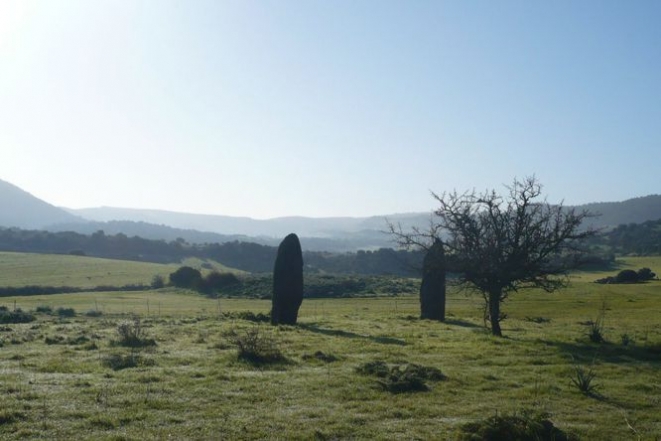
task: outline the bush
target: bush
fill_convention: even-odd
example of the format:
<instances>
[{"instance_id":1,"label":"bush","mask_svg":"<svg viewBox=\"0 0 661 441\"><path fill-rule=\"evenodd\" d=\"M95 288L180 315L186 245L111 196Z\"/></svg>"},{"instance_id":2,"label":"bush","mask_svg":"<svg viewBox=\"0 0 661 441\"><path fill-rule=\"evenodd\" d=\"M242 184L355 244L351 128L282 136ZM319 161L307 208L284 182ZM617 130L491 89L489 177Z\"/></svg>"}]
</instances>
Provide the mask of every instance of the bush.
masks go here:
<instances>
[{"instance_id":1,"label":"bush","mask_svg":"<svg viewBox=\"0 0 661 441\"><path fill-rule=\"evenodd\" d=\"M96 310L97 309L93 309L85 312L85 316L90 317L99 317L103 315L102 311Z\"/></svg>"},{"instance_id":2,"label":"bush","mask_svg":"<svg viewBox=\"0 0 661 441\"><path fill-rule=\"evenodd\" d=\"M276 363L282 363L287 361L271 334L267 334L257 325L241 334L232 331L230 341L238 347L237 359L246 361L254 365L260 365Z\"/></svg>"},{"instance_id":3,"label":"bush","mask_svg":"<svg viewBox=\"0 0 661 441\"><path fill-rule=\"evenodd\" d=\"M36 307L35 312L49 315L52 314L53 310L51 306L45 305L40 305Z\"/></svg>"},{"instance_id":4,"label":"bush","mask_svg":"<svg viewBox=\"0 0 661 441\"><path fill-rule=\"evenodd\" d=\"M0 309L0 323L6 324L10 323L14 324L21 323L28 323L34 321L35 317L31 314L23 311L19 308L18 308L13 311L9 311L6 307L2 306Z\"/></svg>"},{"instance_id":5,"label":"bush","mask_svg":"<svg viewBox=\"0 0 661 441\"><path fill-rule=\"evenodd\" d=\"M142 327L141 321L139 317L136 317L132 320L125 320L118 323L116 329L119 336L119 339L116 344L127 347L137 348L140 347L155 346L156 344L155 340L147 338Z\"/></svg>"},{"instance_id":6,"label":"bush","mask_svg":"<svg viewBox=\"0 0 661 441\"><path fill-rule=\"evenodd\" d=\"M542 414L523 413L521 414L509 414L495 415L476 422L472 422L462 425L457 438L461 440L502 441L500 440L517 441L568 441L576 438L555 427L553 423L548 419L548 415Z\"/></svg>"},{"instance_id":7,"label":"bush","mask_svg":"<svg viewBox=\"0 0 661 441\"><path fill-rule=\"evenodd\" d=\"M66 308L60 307L56 309L56 314L60 317L74 317L76 314L74 309L72 308Z\"/></svg>"},{"instance_id":8,"label":"bush","mask_svg":"<svg viewBox=\"0 0 661 441\"><path fill-rule=\"evenodd\" d=\"M193 268L188 266L184 266L169 275L169 279L171 284L177 287L183 288L196 289L199 287L202 280L202 276L199 270Z\"/></svg>"},{"instance_id":9,"label":"bush","mask_svg":"<svg viewBox=\"0 0 661 441\"><path fill-rule=\"evenodd\" d=\"M618 273L615 278L615 283L636 283L639 281L638 274L636 271L629 269L623 270Z\"/></svg>"},{"instance_id":10,"label":"bush","mask_svg":"<svg viewBox=\"0 0 661 441\"><path fill-rule=\"evenodd\" d=\"M637 274L639 282L640 281L646 281L654 279L657 275L653 272L652 272L650 268L645 267L638 270Z\"/></svg>"},{"instance_id":11,"label":"bush","mask_svg":"<svg viewBox=\"0 0 661 441\"><path fill-rule=\"evenodd\" d=\"M236 275L232 273L221 273L217 271L214 271L210 273L203 279L201 288L204 292L208 293L217 292L225 288L228 288L241 282Z\"/></svg>"}]
</instances>

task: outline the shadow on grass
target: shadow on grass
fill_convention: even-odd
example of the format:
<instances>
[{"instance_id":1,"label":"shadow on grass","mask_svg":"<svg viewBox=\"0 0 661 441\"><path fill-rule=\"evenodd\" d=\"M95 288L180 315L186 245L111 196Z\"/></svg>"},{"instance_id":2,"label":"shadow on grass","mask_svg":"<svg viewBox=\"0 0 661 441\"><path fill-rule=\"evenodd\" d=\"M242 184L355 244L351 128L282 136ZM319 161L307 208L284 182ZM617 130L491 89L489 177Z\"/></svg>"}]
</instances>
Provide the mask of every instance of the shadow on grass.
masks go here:
<instances>
[{"instance_id":1,"label":"shadow on grass","mask_svg":"<svg viewBox=\"0 0 661 441\"><path fill-rule=\"evenodd\" d=\"M379 336L379 337L364 335L342 330L323 328L315 323L306 323L304 324L297 324L300 328L308 331L325 335L356 339L362 339L369 340L376 343L385 344L398 345L403 346L407 344L404 340L388 337Z\"/></svg>"},{"instance_id":2,"label":"shadow on grass","mask_svg":"<svg viewBox=\"0 0 661 441\"><path fill-rule=\"evenodd\" d=\"M446 319L443 323L450 325L463 327L470 328L482 328L486 329L483 325L479 325L465 320L459 319Z\"/></svg>"},{"instance_id":3,"label":"shadow on grass","mask_svg":"<svg viewBox=\"0 0 661 441\"><path fill-rule=\"evenodd\" d=\"M624 346L606 342L599 344L584 342L562 342L543 339L539 341L549 347L554 347L561 352L569 355L577 361L587 363L596 360L603 362L618 364L623 364L643 362L661 362L661 344L645 345L632 345Z\"/></svg>"}]
</instances>

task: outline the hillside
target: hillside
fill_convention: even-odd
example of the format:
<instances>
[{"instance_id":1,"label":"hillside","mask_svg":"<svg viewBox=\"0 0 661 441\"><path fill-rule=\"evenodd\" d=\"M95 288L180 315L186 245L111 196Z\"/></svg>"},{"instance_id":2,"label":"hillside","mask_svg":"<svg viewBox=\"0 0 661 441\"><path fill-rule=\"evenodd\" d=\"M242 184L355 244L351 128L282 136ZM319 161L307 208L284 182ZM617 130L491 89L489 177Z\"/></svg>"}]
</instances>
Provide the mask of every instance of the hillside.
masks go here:
<instances>
[{"instance_id":1,"label":"hillside","mask_svg":"<svg viewBox=\"0 0 661 441\"><path fill-rule=\"evenodd\" d=\"M162 210L134 209L106 207L70 210L68 211L91 221L103 222L116 221L128 221L167 225L174 228L196 230L223 234L278 238L294 232L303 237L326 238L339 238L345 236L357 236L368 231L380 231L386 229L386 218L402 223L406 226L415 225L425 225L428 221L429 214L423 213L399 214L365 217L338 217L316 218L297 216L283 217L268 219L256 219L245 217L183 213Z\"/></svg>"},{"instance_id":2,"label":"hillside","mask_svg":"<svg viewBox=\"0 0 661 441\"><path fill-rule=\"evenodd\" d=\"M600 216L592 221L596 226L603 227L614 227L622 224L641 223L661 219L661 195L649 195L642 197L634 198L620 202L607 202L593 203L582 205L576 208L587 210Z\"/></svg>"},{"instance_id":3,"label":"hillside","mask_svg":"<svg viewBox=\"0 0 661 441\"><path fill-rule=\"evenodd\" d=\"M87 234L102 230L109 234L124 234L131 237L138 236L150 239L171 241L181 238L190 243L213 243L239 240L274 246L287 234L294 232L298 234L305 249L313 251L348 252L364 249L369 250L392 246L391 237L383 232L387 227L387 222L400 223L405 230L417 226L424 229L429 223L430 213L411 213L364 217L332 217L326 218L294 217L283 217L270 219L183 213L162 210L132 209L105 207L81 209L61 209L37 198L9 183L0 180L0 227L18 227L24 229L46 229L50 231L71 231ZM661 218L661 195L651 195L618 202L606 202L586 204L574 207L580 210L585 209L600 216L589 219L592 226L611 228L621 224L640 223Z\"/></svg>"},{"instance_id":4,"label":"hillside","mask_svg":"<svg viewBox=\"0 0 661 441\"><path fill-rule=\"evenodd\" d=\"M0 222L0 226L9 227L16 227L26 229L41 229L50 225L64 222L77 224L84 221L78 216L70 213L33 196L29 193L10 183L0 180Z\"/></svg>"}]
</instances>

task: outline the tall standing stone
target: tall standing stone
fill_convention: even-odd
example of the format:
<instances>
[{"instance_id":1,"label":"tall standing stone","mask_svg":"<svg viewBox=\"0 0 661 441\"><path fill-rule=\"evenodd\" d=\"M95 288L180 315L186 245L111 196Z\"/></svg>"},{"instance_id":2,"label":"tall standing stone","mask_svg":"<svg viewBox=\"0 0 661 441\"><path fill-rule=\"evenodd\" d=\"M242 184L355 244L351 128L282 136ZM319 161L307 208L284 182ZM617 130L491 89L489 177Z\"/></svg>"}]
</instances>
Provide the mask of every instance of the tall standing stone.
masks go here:
<instances>
[{"instance_id":1,"label":"tall standing stone","mask_svg":"<svg viewBox=\"0 0 661 441\"><path fill-rule=\"evenodd\" d=\"M303 262L301 246L298 236L292 233L285 237L279 246L274 268L273 277L273 288L271 318L271 324L287 324L292 325L296 324L298 312L303 299Z\"/></svg>"},{"instance_id":2,"label":"tall standing stone","mask_svg":"<svg viewBox=\"0 0 661 441\"><path fill-rule=\"evenodd\" d=\"M445 316L446 288L445 284L446 274L446 267L444 250L442 242L437 238L434 243L428 251L423 260L423 274L420 293L421 318L434 320L445 321Z\"/></svg>"}]
</instances>

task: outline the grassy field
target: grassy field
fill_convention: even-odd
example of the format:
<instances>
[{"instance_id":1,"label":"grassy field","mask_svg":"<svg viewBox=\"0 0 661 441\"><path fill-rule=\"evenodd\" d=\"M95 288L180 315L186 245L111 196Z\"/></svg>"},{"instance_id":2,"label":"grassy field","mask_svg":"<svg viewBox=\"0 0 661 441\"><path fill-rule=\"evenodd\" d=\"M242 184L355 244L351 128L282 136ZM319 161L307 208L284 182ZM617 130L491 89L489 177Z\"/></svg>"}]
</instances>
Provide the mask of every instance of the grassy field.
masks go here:
<instances>
[{"instance_id":1,"label":"grassy field","mask_svg":"<svg viewBox=\"0 0 661 441\"><path fill-rule=\"evenodd\" d=\"M558 428L587 440L661 440L661 281L638 285L599 285L589 282L603 275L594 273L577 276L570 288L554 294L530 292L516 294L503 307L509 318L503 322L504 338L493 338L483 330L481 300L451 290L447 305L449 316L446 324L419 320L416 294L391 297L304 300L297 326L274 328L245 313L268 313L270 302L263 300L226 299L212 300L193 293L171 289L133 293L70 294L0 298L8 308L54 310L51 314L35 313L35 322L0 325L0 439L85 439L118 440L183 439L456 439L461 425L493 414L544 412ZM440 369L446 379L427 382L428 391L393 393L383 389L383 379L359 373L357 369L377 360L392 366L412 363ZM238 345L253 336L281 351L285 360L257 365L237 359ZM134 324L133 317L139 317L145 345L140 347L122 347L118 330ZM595 373L593 394L582 394L573 383L578 368ZM588 337L589 325L602 315L604 343L592 343ZM57 307L74 307L76 317L58 317ZM639 260L622 265L647 266L659 273L652 260ZM101 316L85 315L90 310L101 311Z\"/></svg>"},{"instance_id":2,"label":"grassy field","mask_svg":"<svg viewBox=\"0 0 661 441\"><path fill-rule=\"evenodd\" d=\"M0 252L0 287L10 286L14 287L30 285L47 286L93 287L98 286L117 286L133 284L150 284L154 276L159 275L167 279L168 275L173 272L181 265L177 264L168 265L151 263L116 260L68 255L54 255L26 253ZM204 263L213 269L236 272L215 262L204 262L198 259L189 259L182 263L200 269Z\"/></svg>"}]
</instances>

